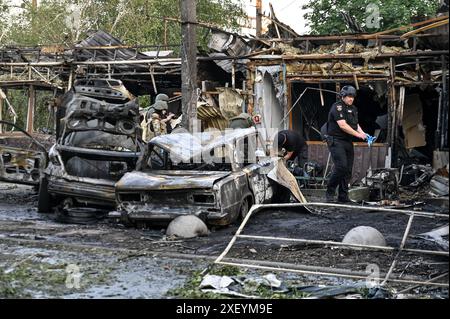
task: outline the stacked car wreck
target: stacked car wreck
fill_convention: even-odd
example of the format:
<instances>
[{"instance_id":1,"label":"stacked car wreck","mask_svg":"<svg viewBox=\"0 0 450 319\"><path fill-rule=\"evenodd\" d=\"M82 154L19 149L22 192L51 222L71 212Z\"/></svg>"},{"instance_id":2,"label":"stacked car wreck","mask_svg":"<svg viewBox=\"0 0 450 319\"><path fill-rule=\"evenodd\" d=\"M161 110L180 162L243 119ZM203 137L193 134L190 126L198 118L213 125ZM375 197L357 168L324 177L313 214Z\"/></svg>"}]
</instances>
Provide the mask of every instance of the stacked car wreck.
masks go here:
<instances>
[{"instance_id":1,"label":"stacked car wreck","mask_svg":"<svg viewBox=\"0 0 450 319\"><path fill-rule=\"evenodd\" d=\"M142 147L139 136L139 129L138 122L139 110L133 96L128 92L120 81L108 79L97 79L93 80L79 80L75 82L72 90L64 95L60 109L62 116L60 123L56 144L49 150L49 163L44 172L39 191L39 212L48 212L53 208L59 206L69 209L73 207L88 207L111 208L115 207L115 191L114 184L126 173L135 169Z\"/></svg>"}]
</instances>

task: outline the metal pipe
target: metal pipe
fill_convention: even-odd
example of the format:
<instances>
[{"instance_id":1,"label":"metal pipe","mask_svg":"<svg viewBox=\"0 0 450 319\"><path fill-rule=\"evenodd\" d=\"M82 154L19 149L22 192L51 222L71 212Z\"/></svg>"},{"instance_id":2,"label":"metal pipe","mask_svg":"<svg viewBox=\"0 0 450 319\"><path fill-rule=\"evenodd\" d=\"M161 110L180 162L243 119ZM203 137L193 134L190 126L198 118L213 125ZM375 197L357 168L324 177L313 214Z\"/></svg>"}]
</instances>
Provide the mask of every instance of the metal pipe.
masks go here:
<instances>
[{"instance_id":1,"label":"metal pipe","mask_svg":"<svg viewBox=\"0 0 450 319\"><path fill-rule=\"evenodd\" d=\"M448 276L448 272L442 274L431 279L425 282L427 282L427 283L436 281L437 280L446 277L444 276ZM420 286L415 285L417 286L410 287L402 290L397 293L397 294L401 294L405 293L410 290L420 287Z\"/></svg>"},{"instance_id":2,"label":"metal pipe","mask_svg":"<svg viewBox=\"0 0 450 319\"><path fill-rule=\"evenodd\" d=\"M286 241L306 243L314 244L318 244L347 247L364 248L379 250L394 251L398 248L386 246L377 246L371 245L353 244L340 242L330 241L316 240L312 240L292 238L275 237L267 236L245 235L238 235L237 238L245 238L265 240L269 240ZM449 256L449 252L437 251L425 250L407 249L403 249L403 251L426 254L434 255Z\"/></svg>"},{"instance_id":3,"label":"metal pipe","mask_svg":"<svg viewBox=\"0 0 450 319\"><path fill-rule=\"evenodd\" d=\"M410 231L414 215L415 214L411 214L408 221L407 227L406 227L402 241L400 245L398 253L396 255L384 280L381 284L381 286L385 285L394 269L397 263L399 257L403 249Z\"/></svg>"},{"instance_id":4,"label":"metal pipe","mask_svg":"<svg viewBox=\"0 0 450 319\"><path fill-rule=\"evenodd\" d=\"M243 264L227 262L218 262L217 264L249 268L261 269L266 270L287 272L291 272L310 275L329 276L340 277L344 278L357 279L362 279L367 280L369 276L353 275L341 274L333 272L333 268L329 268L330 272L311 271L292 269L293 268L270 267L258 265L247 264ZM441 287L447 287L450 285L440 283L417 281L413 280L391 279L388 280L392 282L414 284L423 285L427 285ZM382 278L371 278L371 280L379 280Z\"/></svg>"},{"instance_id":5,"label":"metal pipe","mask_svg":"<svg viewBox=\"0 0 450 319\"><path fill-rule=\"evenodd\" d=\"M289 115L290 113L306 92L306 91L310 89L311 90L324 91L339 95L335 91L331 91L331 90L315 88L311 87L308 87L304 89L304 90L300 95L298 99L297 99L293 105L289 110L282 120L280 121L279 125L281 125Z\"/></svg>"},{"instance_id":6,"label":"metal pipe","mask_svg":"<svg viewBox=\"0 0 450 319\"><path fill-rule=\"evenodd\" d=\"M333 203L309 202L307 203L299 203L277 204L273 204L253 205L251 210L257 210L257 211L268 208L293 208L307 206L319 206L337 208L346 208L359 210L376 211L394 213L400 213L409 215L414 214L418 217L440 217L448 219L450 215L446 214L442 214L427 212L421 212L410 210L396 209L377 207L341 204Z\"/></svg>"}]
</instances>

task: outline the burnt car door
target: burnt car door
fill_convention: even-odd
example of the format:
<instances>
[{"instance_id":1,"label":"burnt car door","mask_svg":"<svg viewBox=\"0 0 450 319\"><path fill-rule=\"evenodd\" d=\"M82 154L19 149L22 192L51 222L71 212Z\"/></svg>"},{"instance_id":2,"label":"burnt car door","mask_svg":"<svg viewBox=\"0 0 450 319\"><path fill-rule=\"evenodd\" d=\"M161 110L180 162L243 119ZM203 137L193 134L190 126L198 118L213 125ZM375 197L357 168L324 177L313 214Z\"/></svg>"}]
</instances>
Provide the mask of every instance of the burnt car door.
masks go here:
<instances>
[{"instance_id":1,"label":"burnt car door","mask_svg":"<svg viewBox=\"0 0 450 319\"><path fill-rule=\"evenodd\" d=\"M273 188L267 177L268 172L273 168L273 164L270 158L266 157L262 142L261 144L259 138L257 131L254 134L248 135L237 140L236 145L235 156L239 165L242 167L242 171L247 175L248 181L248 188L252 191L254 198L254 204L260 204L270 202L273 194Z\"/></svg>"}]
</instances>

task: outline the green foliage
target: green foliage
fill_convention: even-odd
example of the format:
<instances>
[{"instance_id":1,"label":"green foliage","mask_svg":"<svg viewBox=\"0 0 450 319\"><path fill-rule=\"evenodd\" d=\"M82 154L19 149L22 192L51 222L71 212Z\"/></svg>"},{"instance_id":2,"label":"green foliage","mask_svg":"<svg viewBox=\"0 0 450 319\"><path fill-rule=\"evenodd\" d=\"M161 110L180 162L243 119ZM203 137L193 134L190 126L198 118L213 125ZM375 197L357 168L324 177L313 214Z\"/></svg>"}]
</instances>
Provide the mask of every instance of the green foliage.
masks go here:
<instances>
[{"instance_id":1,"label":"green foliage","mask_svg":"<svg viewBox=\"0 0 450 319\"><path fill-rule=\"evenodd\" d=\"M27 108L28 98L26 90L15 90L11 89L6 91L8 99L11 104L18 115L16 124L22 128L26 128ZM3 119L8 121L13 122L13 114L9 111L6 103L4 103L3 112ZM7 127L8 130L12 129L11 127Z\"/></svg>"},{"instance_id":2,"label":"green foliage","mask_svg":"<svg viewBox=\"0 0 450 319\"><path fill-rule=\"evenodd\" d=\"M341 0L312 0L302 8L311 10L303 16L309 21L309 25L313 34L339 34L349 32L345 22L341 15L341 12L346 12L355 17L357 22L369 32L375 32L389 29L419 21L424 20L435 15L439 4L439 0L413 0L409 1L397 0L355 0L351 1ZM366 20L373 13L369 10L367 11L368 5L378 5L380 21L379 28L373 28L366 25Z\"/></svg>"},{"instance_id":3,"label":"green foliage","mask_svg":"<svg viewBox=\"0 0 450 319\"><path fill-rule=\"evenodd\" d=\"M36 91L36 105L34 121L34 128L37 132L45 128L45 131L53 131L53 125L54 121L52 109L51 111L48 106L48 102L53 99L53 92L45 91Z\"/></svg>"},{"instance_id":4,"label":"green foliage","mask_svg":"<svg viewBox=\"0 0 450 319\"><path fill-rule=\"evenodd\" d=\"M7 28L9 12L10 8L8 4L5 0L0 0L0 43L1 43L3 38L5 37L7 32Z\"/></svg>"},{"instance_id":5,"label":"green foliage","mask_svg":"<svg viewBox=\"0 0 450 319\"><path fill-rule=\"evenodd\" d=\"M191 276L185 283L182 287L171 289L166 292L167 296L171 296L179 298L198 299L217 299L222 297L218 294L210 293L206 293L201 291L199 287L202 280L203 280L203 276L201 275L201 271L195 271Z\"/></svg>"},{"instance_id":6,"label":"green foliage","mask_svg":"<svg viewBox=\"0 0 450 319\"><path fill-rule=\"evenodd\" d=\"M182 287L177 288L169 290L167 293L168 296L173 296L178 298L201 299L218 299L225 298L227 297L218 294L202 292L199 287L202 280L203 280L203 276L200 271L196 271L192 273L192 274ZM222 266L214 267L210 270L209 274L213 275L224 276L236 276L242 274L238 267L224 265L226 266Z\"/></svg>"},{"instance_id":7,"label":"green foliage","mask_svg":"<svg viewBox=\"0 0 450 319\"><path fill-rule=\"evenodd\" d=\"M164 18L171 18L180 19L180 0L40 0L38 8L33 10L30 2L24 2L23 9L20 13L16 15L8 30L8 34L0 43L32 46L36 45L59 44L70 45L84 38L89 31L101 29L114 35L129 45L146 44L163 44L163 43L179 45L181 41L181 26L179 22L165 20ZM246 16L241 4L231 0L197 0L197 21L210 23L229 30L236 31L241 20ZM204 38L207 30L199 28L199 45L204 45L206 40ZM0 0L0 9L1 7L5 0ZM0 12L0 23L3 16Z\"/></svg>"},{"instance_id":8,"label":"green foliage","mask_svg":"<svg viewBox=\"0 0 450 319\"><path fill-rule=\"evenodd\" d=\"M12 20L8 31L7 38L3 40L3 43L14 45L34 46L40 44L45 44L64 43L64 23L65 9L64 4L54 0L41 0L37 10L33 9L30 2L23 2L23 10Z\"/></svg>"},{"instance_id":9,"label":"green foliage","mask_svg":"<svg viewBox=\"0 0 450 319\"><path fill-rule=\"evenodd\" d=\"M44 129L47 131L53 129L53 118L51 113L48 108L48 101L53 98L53 92L36 90L36 104L34 122L34 129L37 131ZM18 115L16 123L18 126L24 129L26 128L26 124L28 105L28 94L27 90L10 89L6 91L7 97L17 114ZM7 104L4 102L3 113L3 119L7 121L13 122L13 115L8 108ZM7 131L13 129L12 127L6 127Z\"/></svg>"},{"instance_id":10,"label":"green foliage","mask_svg":"<svg viewBox=\"0 0 450 319\"><path fill-rule=\"evenodd\" d=\"M45 263L37 263L28 261L13 264L12 271L7 272L1 269L0 270L0 298L32 298L30 290L40 290L45 287L45 289L49 291L64 288L65 284L66 274L63 267L65 265L58 266Z\"/></svg>"}]
</instances>

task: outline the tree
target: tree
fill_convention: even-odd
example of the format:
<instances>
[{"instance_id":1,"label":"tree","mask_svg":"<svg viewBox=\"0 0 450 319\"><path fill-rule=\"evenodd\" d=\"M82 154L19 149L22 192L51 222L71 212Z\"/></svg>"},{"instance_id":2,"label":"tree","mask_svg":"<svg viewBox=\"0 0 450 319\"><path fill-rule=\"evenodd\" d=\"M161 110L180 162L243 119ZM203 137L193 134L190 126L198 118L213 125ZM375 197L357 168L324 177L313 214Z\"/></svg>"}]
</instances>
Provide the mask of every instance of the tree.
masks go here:
<instances>
[{"instance_id":1,"label":"tree","mask_svg":"<svg viewBox=\"0 0 450 319\"><path fill-rule=\"evenodd\" d=\"M8 19L10 7L6 0L0 0L0 44L2 40L5 36L6 36L7 32Z\"/></svg>"},{"instance_id":2,"label":"tree","mask_svg":"<svg viewBox=\"0 0 450 319\"><path fill-rule=\"evenodd\" d=\"M37 9L33 7L31 1L23 1L21 7L23 8L11 18L11 22L8 30L7 37L1 42L6 44L15 45L34 46L40 44L46 44L63 43L65 27L65 20L66 10L62 1L54 0L41 0Z\"/></svg>"},{"instance_id":3,"label":"tree","mask_svg":"<svg viewBox=\"0 0 450 319\"><path fill-rule=\"evenodd\" d=\"M23 10L15 16L14 21L9 28L8 35L1 43L10 43L27 46L53 44L63 44L70 45L86 36L88 31L101 29L112 34L130 45L145 44L163 44L167 34L167 43L180 45L181 39L181 27L178 22L170 21L165 22L166 17L180 19L180 0L40 0L37 10L32 8L30 1L24 1ZM197 0L197 11L198 21L215 24L220 27L234 31L238 29L240 23L246 16L241 4L233 0ZM199 27L199 45L203 45L207 42L204 38L207 31Z\"/></svg>"},{"instance_id":4,"label":"tree","mask_svg":"<svg viewBox=\"0 0 450 319\"><path fill-rule=\"evenodd\" d=\"M348 33L349 31L342 14L344 12L355 18L358 23L368 32L375 32L389 29L419 21L434 16L439 5L439 0L410 0L406 1L402 0L355 0L351 1L345 0L312 0L301 8L310 10L304 16L307 21L309 21L308 25L311 29L311 34L335 34Z\"/></svg>"}]
</instances>

